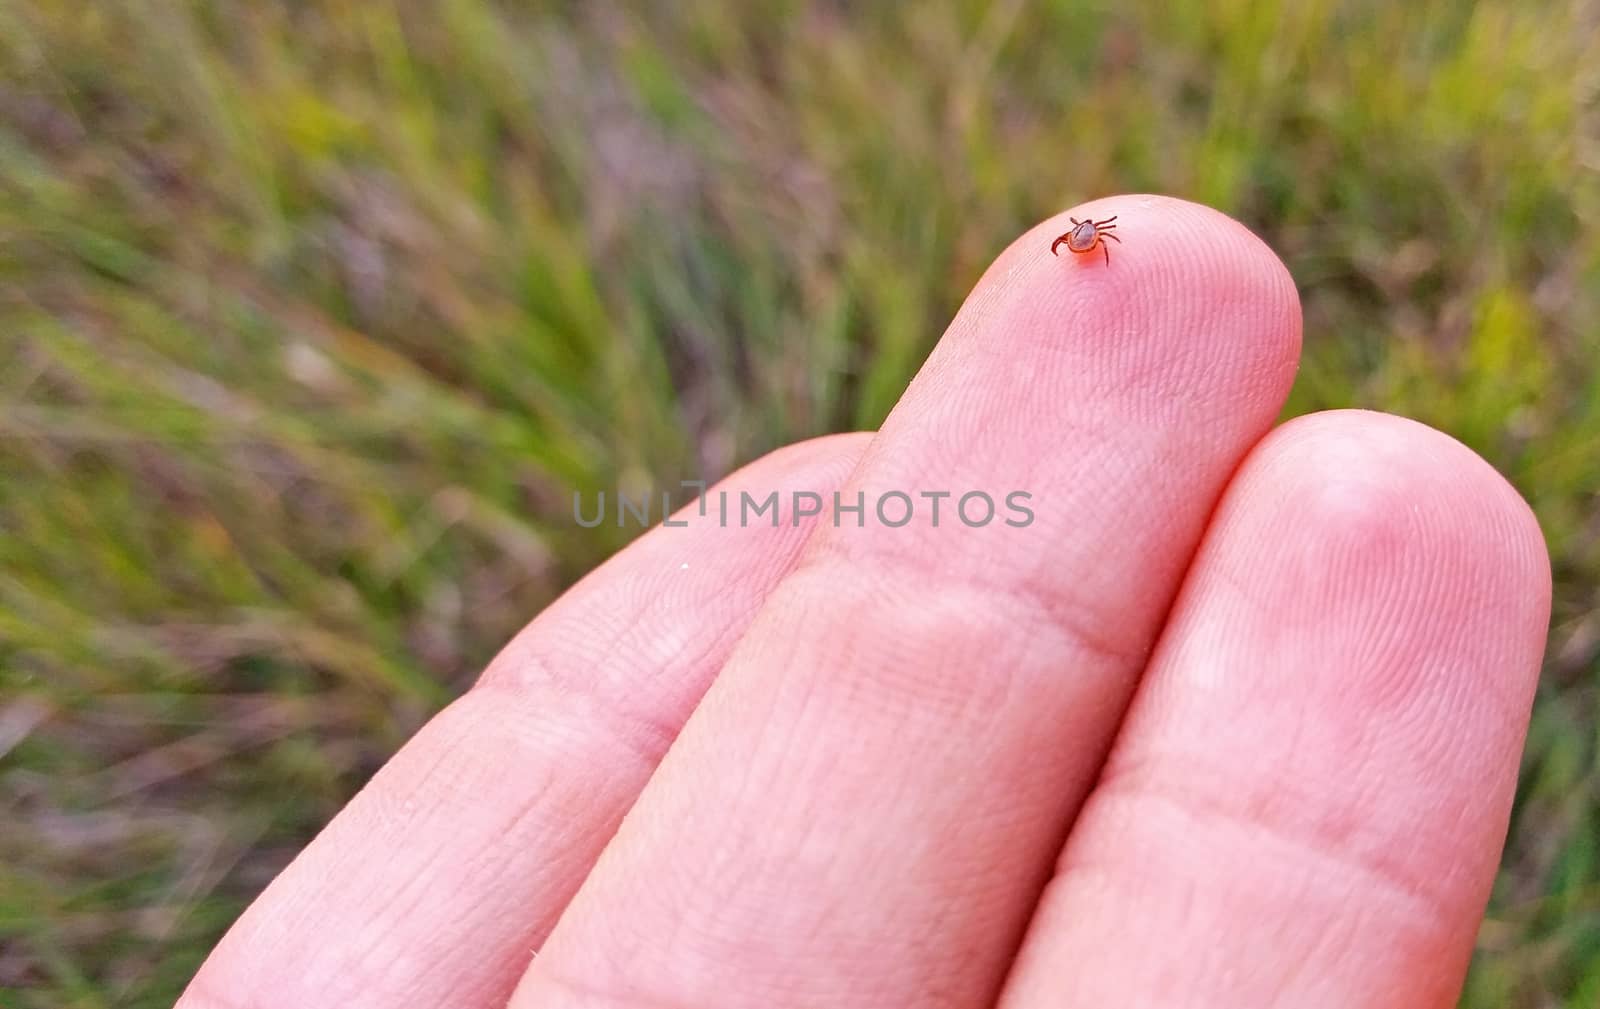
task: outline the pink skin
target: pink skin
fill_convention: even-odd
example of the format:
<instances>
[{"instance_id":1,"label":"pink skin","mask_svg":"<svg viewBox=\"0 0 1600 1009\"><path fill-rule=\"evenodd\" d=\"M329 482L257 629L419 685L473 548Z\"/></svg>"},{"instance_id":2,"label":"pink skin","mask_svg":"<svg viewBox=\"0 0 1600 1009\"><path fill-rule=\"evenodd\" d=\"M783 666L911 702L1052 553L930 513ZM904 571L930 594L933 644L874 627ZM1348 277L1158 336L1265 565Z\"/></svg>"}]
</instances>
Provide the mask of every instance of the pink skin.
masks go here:
<instances>
[{"instance_id":1,"label":"pink skin","mask_svg":"<svg viewBox=\"0 0 1600 1009\"><path fill-rule=\"evenodd\" d=\"M1001 1006L1453 1006L1503 838L1549 607L1548 559L1529 510L1486 464L1440 433L1385 415L1339 411L1272 428L1297 366L1300 309L1285 269L1246 229L1209 209L1157 197L1117 197L1074 212L1121 217L1139 232L1114 271L1062 271L1039 252L1066 219L1047 221L1011 246L987 273L880 432L796 446L732 479L745 487L856 491L1028 489L1037 520L1025 528L928 522L925 509L905 528L658 529L598 570L526 629L472 692L433 720L265 893L206 962L181 1009L316 1005L388 1009L426 1005L512 1007Z\"/></svg>"}]
</instances>

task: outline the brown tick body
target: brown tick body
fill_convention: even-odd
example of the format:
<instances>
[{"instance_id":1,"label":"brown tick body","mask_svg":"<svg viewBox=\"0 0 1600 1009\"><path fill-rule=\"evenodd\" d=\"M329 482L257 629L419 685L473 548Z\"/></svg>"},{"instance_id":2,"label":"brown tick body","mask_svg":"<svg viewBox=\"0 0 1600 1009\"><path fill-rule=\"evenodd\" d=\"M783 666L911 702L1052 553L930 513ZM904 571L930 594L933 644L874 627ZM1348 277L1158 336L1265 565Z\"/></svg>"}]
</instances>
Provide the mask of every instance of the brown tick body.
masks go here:
<instances>
[{"instance_id":1,"label":"brown tick body","mask_svg":"<svg viewBox=\"0 0 1600 1009\"><path fill-rule=\"evenodd\" d=\"M1098 245L1104 253L1106 264L1109 265L1109 247L1106 243L1107 239L1120 243L1120 239L1114 234L1116 215L1102 221L1080 220L1073 218L1069 218L1073 225L1072 229L1056 238L1051 247L1052 254L1058 254L1057 250L1060 245L1066 244L1070 252L1079 254L1090 253Z\"/></svg>"}]
</instances>

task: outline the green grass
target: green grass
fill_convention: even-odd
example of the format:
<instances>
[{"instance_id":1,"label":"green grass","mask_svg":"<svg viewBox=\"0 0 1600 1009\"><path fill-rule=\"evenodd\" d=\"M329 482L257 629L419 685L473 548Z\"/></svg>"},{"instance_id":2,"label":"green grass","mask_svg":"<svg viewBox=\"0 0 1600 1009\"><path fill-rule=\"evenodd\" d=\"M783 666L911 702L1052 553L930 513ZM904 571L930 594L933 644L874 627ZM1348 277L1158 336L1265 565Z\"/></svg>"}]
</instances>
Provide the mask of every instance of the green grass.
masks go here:
<instances>
[{"instance_id":1,"label":"green grass","mask_svg":"<svg viewBox=\"0 0 1600 1009\"><path fill-rule=\"evenodd\" d=\"M621 532L573 526L571 491L715 475L786 440L879 422L989 259L1028 224L1074 201L1118 191L1158 191L1206 201L1243 219L1281 253L1299 284L1306 312L1306 358L1289 412L1355 404L1402 412L1454 433L1488 457L1535 504L1555 559L1556 615L1510 843L1464 1006L1594 1006L1600 994L1600 10L1593 2L966 2L873 15L835 4L529 5L470 0L293 3L21 0L0 10L0 999L17 1009L166 1006L233 915L393 749L556 591L620 544Z\"/></svg>"}]
</instances>

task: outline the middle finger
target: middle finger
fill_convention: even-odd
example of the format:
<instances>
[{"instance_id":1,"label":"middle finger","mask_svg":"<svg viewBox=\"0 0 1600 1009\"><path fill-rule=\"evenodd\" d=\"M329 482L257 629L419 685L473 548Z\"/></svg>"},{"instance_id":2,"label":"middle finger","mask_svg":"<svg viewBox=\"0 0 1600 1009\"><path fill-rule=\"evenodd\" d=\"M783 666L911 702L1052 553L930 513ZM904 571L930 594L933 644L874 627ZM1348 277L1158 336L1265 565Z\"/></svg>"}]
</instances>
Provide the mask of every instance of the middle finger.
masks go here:
<instances>
[{"instance_id":1,"label":"middle finger","mask_svg":"<svg viewBox=\"0 0 1600 1009\"><path fill-rule=\"evenodd\" d=\"M976 1005L994 997L1065 831L1092 781L1212 506L1239 459L1271 425L1291 384L1300 341L1298 301L1284 267L1248 231L1214 211L1169 199L1122 197L1079 208L1076 216L1117 217L1125 242L1110 261L1047 254L1064 216L1032 230L988 272L868 450L842 497L865 493L866 526L823 524L794 572L774 592L526 976L512 1006ZM974 490L989 494L1000 514L979 529L962 522L958 498ZM1036 520L1008 526L1005 495L1024 490ZM915 506L910 524L887 529L873 507L885 499L891 521L905 510L892 493L908 494ZM948 492L937 527L923 492ZM982 500L971 500L967 517L982 518Z\"/></svg>"}]
</instances>

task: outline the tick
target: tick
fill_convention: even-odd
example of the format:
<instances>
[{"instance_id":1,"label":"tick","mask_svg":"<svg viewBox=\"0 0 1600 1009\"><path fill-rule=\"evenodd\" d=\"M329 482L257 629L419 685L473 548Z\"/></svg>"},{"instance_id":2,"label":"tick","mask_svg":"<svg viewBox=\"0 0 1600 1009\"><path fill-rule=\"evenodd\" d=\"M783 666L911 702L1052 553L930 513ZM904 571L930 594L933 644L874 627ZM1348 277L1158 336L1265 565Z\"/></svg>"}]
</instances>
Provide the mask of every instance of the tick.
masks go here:
<instances>
[{"instance_id":1,"label":"tick","mask_svg":"<svg viewBox=\"0 0 1600 1009\"><path fill-rule=\"evenodd\" d=\"M1077 218L1069 218L1074 226L1070 231L1061 235L1054 240L1051 247L1052 254L1058 254L1057 248L1064 243L1071 252L1079 254L1090 253L1097 246L1101 247L1105 257L1106 264L1109 265L1109 247L1106 243L1107 239L1120 243L1120 239L1114 233L1117 216L1113 216L1102 221L1085 220L1080 222Z\"/></svg>"}]
</instances>

